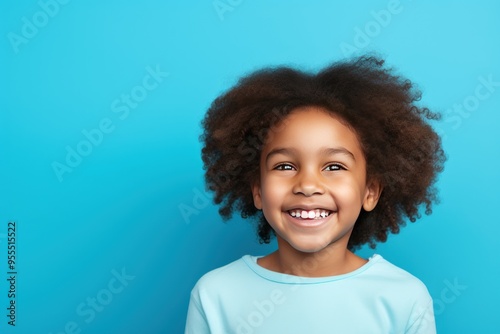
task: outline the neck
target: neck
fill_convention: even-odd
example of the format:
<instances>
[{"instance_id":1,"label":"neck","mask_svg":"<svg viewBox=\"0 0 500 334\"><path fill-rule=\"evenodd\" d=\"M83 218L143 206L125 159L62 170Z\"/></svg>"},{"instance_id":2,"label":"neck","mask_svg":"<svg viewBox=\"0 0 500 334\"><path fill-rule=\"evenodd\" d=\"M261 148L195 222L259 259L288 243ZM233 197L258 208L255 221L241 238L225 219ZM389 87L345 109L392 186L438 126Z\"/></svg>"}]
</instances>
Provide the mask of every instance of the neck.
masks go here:
<instances>
[{"instance_id":1,"label":"neck","mask_svg":"<svg viewBox=\"0 0 500 334\"><path fill-rule=\"evenodd\" d=\"M340 275L348 273L357 269L366 263L367 261L349 251L345 245L337 244L331 244L317 252L310 253L302 252L293 248L289 243L278 237L278 250L268 256L268 261L262 261L261 265L271 270L292 275L306 277L319 277Z\"/></svg>"}]
</instances>

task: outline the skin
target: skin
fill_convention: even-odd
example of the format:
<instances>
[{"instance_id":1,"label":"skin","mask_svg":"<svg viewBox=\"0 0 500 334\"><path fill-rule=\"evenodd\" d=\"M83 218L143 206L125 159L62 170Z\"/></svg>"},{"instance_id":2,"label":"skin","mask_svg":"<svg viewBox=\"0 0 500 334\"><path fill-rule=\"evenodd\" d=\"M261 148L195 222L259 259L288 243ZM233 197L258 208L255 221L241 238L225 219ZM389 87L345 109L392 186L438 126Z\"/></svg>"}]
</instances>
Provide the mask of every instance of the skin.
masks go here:
<instances>
[{"instance_id":1,"label":"skin","mask_svg":"<svg viewBox=\"0 0 500 334\"><path fill-rule=\"evenodd\" d=\"M279 130L273 130L263 148L260 161L260 179L252 185L254 204L264 215L276 233L278 245L278 250L258 260L259 265L272 271L306 277L320 277L344 274L357 269L368 262L347 249L347 244L357 218L362 208L368 212L374 209L382 191L380 184L375 180L366 180L366 161L359 141L355 133L336 116L324 109L311 106L296 109L278 125ZM329 209L330 215L319 220L301 219L290 216L289 209L315 209Z\"/></svg>"}]
</instances>

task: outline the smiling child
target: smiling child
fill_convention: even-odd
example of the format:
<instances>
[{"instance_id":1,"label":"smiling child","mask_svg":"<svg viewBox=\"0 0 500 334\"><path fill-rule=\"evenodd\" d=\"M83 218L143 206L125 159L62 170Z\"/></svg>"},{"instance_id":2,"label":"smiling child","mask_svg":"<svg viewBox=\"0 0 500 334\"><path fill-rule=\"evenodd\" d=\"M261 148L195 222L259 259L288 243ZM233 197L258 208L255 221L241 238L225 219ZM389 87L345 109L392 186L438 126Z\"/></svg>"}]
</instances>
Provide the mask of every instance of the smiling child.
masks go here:
<instances>
[{"instance_id":1,"label":"smiling child","mask_svg":"<svg viewBox=\"0 0 500 334\"><path fill-rule=\"evenodd\" d=\"M245 256L234 262L205 274L192 290L186 326L187 334L220 333L369 333L435 333L433 302L424 284L415 277L376 254L365 260L353 252L364 244L375 247L376 242L385 242L389 233L397 233L407 219L413 222L420 217L420 208L428 215L437 197L434 185L445 159L440 140L426 120L439 118L437 114L415 104L421 95L408 80L396 75L376 57L363 57L334 64L314 75L286 67L264 69L241 79L237 85L214 101L203 122L204 127L202 156L205 166L207 187L215 193L214 202L221 205L219 212L227 220L235 210L245 218L255 218L260 241L268 244L275 235L279 249L265 256Z\"/></svg>"}]
</instances>

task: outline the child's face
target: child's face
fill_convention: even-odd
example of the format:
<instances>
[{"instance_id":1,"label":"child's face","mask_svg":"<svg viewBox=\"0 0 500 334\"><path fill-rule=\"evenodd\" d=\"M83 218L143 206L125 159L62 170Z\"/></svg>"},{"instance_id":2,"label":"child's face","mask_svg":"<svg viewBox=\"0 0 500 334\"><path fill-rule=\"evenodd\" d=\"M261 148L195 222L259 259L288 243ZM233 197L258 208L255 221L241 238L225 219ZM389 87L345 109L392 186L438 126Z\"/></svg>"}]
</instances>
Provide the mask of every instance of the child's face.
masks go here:
<instances>
[{"instance_id":1,"label":"child's face","mask_svg":"<svg viewBox=\"0 0 500 334\"><path fill-rule=\"evenodd\" d=\"M333 243L345 249L356 220L362 207L369 212L374 208L380 194L380 188L376 182L366 183L366 162L359 142L354 132L323 109L316 107L304 107L296 110L282 121L280 129L275 131L271 130L268 140L263 147L260 163L260 182L252 186L255 207L262 210L267 220L276 233L279 245L285 243L302 252L316 252Z\"/></svg>"}]
</instances>

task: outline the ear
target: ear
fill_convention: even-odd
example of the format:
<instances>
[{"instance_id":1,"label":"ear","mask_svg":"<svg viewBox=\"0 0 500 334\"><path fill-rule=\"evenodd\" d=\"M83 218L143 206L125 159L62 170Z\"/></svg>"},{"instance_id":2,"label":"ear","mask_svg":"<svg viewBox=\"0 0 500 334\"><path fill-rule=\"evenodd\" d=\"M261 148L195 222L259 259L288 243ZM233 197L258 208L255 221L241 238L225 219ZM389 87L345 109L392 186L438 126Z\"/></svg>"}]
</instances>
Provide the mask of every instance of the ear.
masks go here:
<instances>
[{"instance_id":1,"label":"ear","mask_svg":"<svg viewBox=\"0 0 500 334\"><path fill-rule=\"evenodd\" d=\"M371 211L375 208L377 204L383 189L383 188L379 181L375 179L373 179L369 181L367 185L365 197L363 203L363 209L366 211Z\"/></svg>"},{"instance_id":2,"label":"ear","mask_svg":"<svg viewBox=\"0 0 500 334\"><path fill-rule=\"evenodd\" d=\"M258 180L253 182L251 187L253 196L254 204L257 209L261 210L262 208L262 203L261 190L260 183Z\"/></svg>"}]
</instances>

